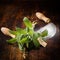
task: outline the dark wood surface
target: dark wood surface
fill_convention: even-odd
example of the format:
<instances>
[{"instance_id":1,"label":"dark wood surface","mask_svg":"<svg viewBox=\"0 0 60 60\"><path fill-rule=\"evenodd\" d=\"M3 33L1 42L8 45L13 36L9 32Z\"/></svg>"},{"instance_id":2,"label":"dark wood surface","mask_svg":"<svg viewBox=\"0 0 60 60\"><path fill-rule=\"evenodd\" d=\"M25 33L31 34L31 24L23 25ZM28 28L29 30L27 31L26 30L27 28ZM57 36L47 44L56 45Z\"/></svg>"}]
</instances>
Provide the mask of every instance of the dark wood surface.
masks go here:
<instances>
[{"instance_id":1,"label":"dark wood surface","mask_svg":"<svg viewBox=\"0 0 60 60\"><path fill-rule=\"evenodd\" d=\"M16 1L13 3L1 3L0 6L0 28L3 27L7 27L13 30L15 29L15 25L16 26L23 28L25 27L23 23L23 17L25 17L25 16L29 18L31 21L38 20L36 16L35 17L35 13L38 11L41 12L51 19L51 21L55 24L57 28L57 32L55 36L52 38L48 40L46 40L47 44L48 44L46 48L45 46L45 48L41 46L39 49L35 50L31 50L29 53L27 60L60 60L60 20L59 22L60 18L60 14L59 7L58 8L59 4L56 2L53 3L53 1L47 1L33 2L29 1L31 2L27 1L21 2L16 3ZM6 41L8 39L10 39L10 37L6 36L0 31L0 60L23 60L22 55L22 54L18 48L19 47L17 47L13 45L8 44ZM37 27L41 27L45 25L47 25L42 21L38 21L38 23Z\"/></svg>"}]
</instances>

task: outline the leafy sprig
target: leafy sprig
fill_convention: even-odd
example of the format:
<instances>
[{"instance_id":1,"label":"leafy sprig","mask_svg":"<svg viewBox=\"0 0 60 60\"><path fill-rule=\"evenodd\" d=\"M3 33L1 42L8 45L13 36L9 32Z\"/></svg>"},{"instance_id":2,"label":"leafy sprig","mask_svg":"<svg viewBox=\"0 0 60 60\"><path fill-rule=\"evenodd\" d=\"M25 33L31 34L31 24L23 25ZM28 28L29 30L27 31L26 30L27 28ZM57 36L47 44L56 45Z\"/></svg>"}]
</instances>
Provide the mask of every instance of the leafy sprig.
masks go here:
<instances>
[{"instance_id":1,"label":"leafy sprig","mask_svg":"<svg viewBox=\"0 0 60 60\"><path fill-rule=\"evenodd\" d=\"M26 28L24 29L18 27L17 26L15 31L10 30L10 33L15 35L15 38L13 38L9 40L6 41L9 43L17 43L18 46L20 50L25 51L26 46L28 48L30 48L31 45L28 45L31 43L36 47L38 48L40 45L40 44L37 39L40 37L43 39L43 37L47 36L48 35L48 31L46 30L45 30L41 33L36 32L35 33L34 28L31 21L26 17L24 17L23 21L26 26Z\"/></svg>"}]
</instances>

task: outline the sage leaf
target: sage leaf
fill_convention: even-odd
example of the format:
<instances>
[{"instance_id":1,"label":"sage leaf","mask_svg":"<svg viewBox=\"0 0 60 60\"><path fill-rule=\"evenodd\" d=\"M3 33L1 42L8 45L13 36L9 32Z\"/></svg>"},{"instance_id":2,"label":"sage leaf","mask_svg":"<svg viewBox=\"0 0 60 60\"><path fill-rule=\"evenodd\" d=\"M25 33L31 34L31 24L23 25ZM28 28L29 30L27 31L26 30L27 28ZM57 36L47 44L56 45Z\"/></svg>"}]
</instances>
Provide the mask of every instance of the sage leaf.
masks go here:
<instances>
[{"instance_id":1,"label":"sage leaf","mask_svg":"<svg viewBox=\"0 0 60 60\"><path fill-rule=\"evenodd\" d=\"M28 42L28 40L26 36L25 38L21 38L23 39L18 42L23 44L27 42Z\"/></svg>"},{"instance_id":2,"label":"sage leaf","mask_svg":"<svg viewBox=\"0 0 60 60\"><path fill-rule=\"evenodd\" d=\"M23 21L26 26L26 27L31 28L32 28L32 24L30 20L29 22L29 19L26 17L24 17Z\"/></svg>"},{"instance_id":3,"label":"sage leaf","mask_svg":"<svg viewBox=\"0 0 60 60\"><path fill-rule=\"evenodd\" d=\"M16 39L14 38L11 39L6 41L9 43L16 43Z\"/></svg>"},{"instance_id":4,"label":"sage leaf","mask_svg":"<svg viewBox=\"0 0 60 60\"><path fill-rule=\"evenodd\" d=\"M48 35L48 31L46 30L44 30L41 34L42 37L44 37Z\"/></svg>"},{"instance_id":5,"label":"sage leaf","mask_svg":"<svg viewBox=\"0 0 60 60\"><path fill-rule=\"evenodd\" d=\"M12 34L17 35L18 33L19 32L15 31L10 30L9 32Z\"/></svg>"},{"instance_id":6,"label":"sage leaf","mask_svg":"<svg viewBox=\"0 0 60 60\"><path fill-rule=\"evenodd\" d=\"M40 45L37 39L39 36L37 33L34 33L33 38L33 42L36 47L39 47Z\"/></svg>"},{"instance_id":7,"label":"sage leaf","mask_svg":"<svg viewBox=\"0 0 60 60\"><path fill-rule=\"evenodd\" d=\"M18 43L18 46L21 51L23 51L23 45Z\"/></svg>"},{"instance_id":8,"label":"sage leaf","mask_svg":"<svg viewBox=\"0 0 60 60\"><path fill-rule=\"evenodd\" d=\"M21 34L26 34L27 33L24 29L16 27L16 31Z\"/></svg>"}]
</instances>

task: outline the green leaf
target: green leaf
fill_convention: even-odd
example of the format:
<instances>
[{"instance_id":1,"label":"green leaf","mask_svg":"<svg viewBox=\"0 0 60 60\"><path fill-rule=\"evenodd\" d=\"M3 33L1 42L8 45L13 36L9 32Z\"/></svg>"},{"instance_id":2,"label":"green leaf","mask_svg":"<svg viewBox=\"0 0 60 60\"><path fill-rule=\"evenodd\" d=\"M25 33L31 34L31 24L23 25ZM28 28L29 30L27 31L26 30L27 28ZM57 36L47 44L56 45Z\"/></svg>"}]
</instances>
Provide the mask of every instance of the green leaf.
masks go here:
<instances>
[{"instance_id":1,"label":"green leaf","mask_svg":"<svg viewBox=\"0 0 60 60\"><path fill-rule=\"evenodd\" d=\"M6 41L9 43L15 43L16 41L16 39L14 38Z\"/></svg>"},{"instance_id":2,"label":"green leaf","mask_svg":"<svg viewBox=\"0 0 60 60\"><path fill-rule=\"evenodd\" d=\"M32 36L33 36L34 30L32 29L30 29L26 27L26 29L25 29L27 33L28 34Z\"/></svg>"},{"instance_id":3,"label":"green leaf","mask_svg":"<svg viewBox=\"0 0 60 60\"><path fill-rule=\"evenodd\" d=\"M25 29L27 33L29 32L29 28L27 26L26 29Z\"/></svg>"},{"instance_id":4,"label":"green leaf","mask_svg":"<svg viewBox=\"0 0 60 60\"><path fill-rule=\"evenodd\" d=\"M26 36L25 38L21 38L23 39L18 42L23 44L27 42L28 42L28 40Z\"/></svg>"},{"instance_id":5,"label":"green leaf","mask_svg":"<svg viewBox=\"0 0 60 60\"><path fill-rule=\"evenodd\" d=\"M26 26L26 27L31 28L32 28L32 24L30 20L29 22L29 19L26 17L24 17L23 21Z\"/></svg>"},{"instance_id":6,"label":"green leaf","mask_svg":"<svg viewBox=\"0 0 60 60\"><path fill-rule=\"evenodd\" d=\"M18 46L21 51L23 51L23 45L18 43Z\"/></svg>"},{"instance_id":7,"label":"green leaf","mask_svg":"<svg viewBox=\"0 0 60 60\"><path fill-rule=\"evenodd\" d=\"M15 31L10 30L9 32L12 34L17 35L18 33L19 32Z\"/></svg>"},{"instance_id":8,"label":"green leaf","mask_svg":"<svg viewBox=\"0 0 60 60\"><path fill-rule=\"evenodd\" d=\"M33 38L33 42L36 47L39 47L40 45L40 44L37 39L39 36L39 34L38 33L34 33Z\"/></svg>"},{"instance_id":9,"label":"green leaf","mask_svg":"<svg viewBox=\"0 0 60 60\"><path fill-rule=\"evenodd\" d=\"M48 31L46 30L44 30L41 34L42 37L44 37L48 35Z\"/></svg>"},{"instance_id":10,"label":"green leaf","mask_svg":"<svg viewBox=\"0 0 60 60\"><path fill-rule=\"evenodd\" d=\"M33 36L33 31L31 30L27 33L32 36Z\"/></svg>"},{"instance_id":11,"label":"green leaf","mask_svg":"<svg viewBox=\"0 0 60 60\"><path fill-rule=\"evenodd\" d=\"M25 36L22 34L20 35L19 33L16 37L17 42L18 42Z\"/></svg>"},{"instance_id":12,"label":"green leaf","mask_svg":"<svg viewBox=\"0 0 60 60\"><path fill-rule=\"evenodd\" d=\"M26 34L27 33L24 29L16 27L16 31L21 34Z\"/></svg>"}]
</instances>

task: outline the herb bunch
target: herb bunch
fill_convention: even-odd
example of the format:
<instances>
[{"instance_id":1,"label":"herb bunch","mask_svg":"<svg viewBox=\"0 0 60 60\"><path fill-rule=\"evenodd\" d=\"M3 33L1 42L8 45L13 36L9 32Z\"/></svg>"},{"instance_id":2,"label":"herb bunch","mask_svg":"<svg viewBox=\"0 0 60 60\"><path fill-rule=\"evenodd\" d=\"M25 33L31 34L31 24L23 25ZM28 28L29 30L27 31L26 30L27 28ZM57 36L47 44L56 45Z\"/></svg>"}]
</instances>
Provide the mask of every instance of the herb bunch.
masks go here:
<instances>
[{"instance_id":1,"label":"herb bunch","mask_svg":"<svg viewBox=\"0 0 60 60\"><path fill-rule=\"evenodd\" d=\"M46 30L45 29L42 33L36 32L35 33L34 28L31 21L26 17L24 17L23 21L26 26L26 28L24 29L18 27L17 26L15 31L10 30L9 32L11 32L9 33L16 35L14 36L16 37L6 41L9 43L17 43L18 46L20 50L24 52L26 49L27 48L31 48L29 47L34 45L34 47L38 48L40 45L39 41L37 40L39 37L44 40L43 37L47 36L48 35L48 31Z\"/></svg>"}]
</instances>

